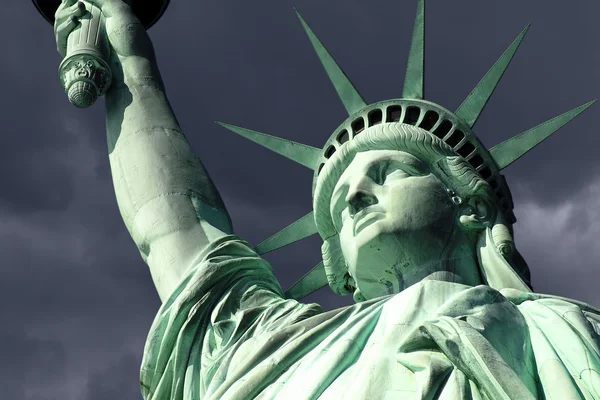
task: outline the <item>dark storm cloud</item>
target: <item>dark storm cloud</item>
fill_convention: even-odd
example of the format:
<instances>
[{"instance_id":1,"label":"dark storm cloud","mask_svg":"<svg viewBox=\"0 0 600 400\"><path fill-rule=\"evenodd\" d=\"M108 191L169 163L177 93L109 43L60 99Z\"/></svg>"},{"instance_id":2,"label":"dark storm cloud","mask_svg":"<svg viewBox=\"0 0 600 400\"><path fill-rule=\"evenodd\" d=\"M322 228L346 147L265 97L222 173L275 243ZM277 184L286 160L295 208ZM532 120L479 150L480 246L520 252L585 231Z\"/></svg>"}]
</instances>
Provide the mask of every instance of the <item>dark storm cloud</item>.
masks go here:
<instances>
[{"instance_id":1,"label":"dark storm cloud","mask_svg":"<svg viewBox=\"0 0 600 400\"><path fill-rule=\"evenodd\" d=\"M66 377L65 365L67 360L65 347L60 341L37 338L27 337L25 332L12 328L10 332L4 326L0 331L0 355L2 355L2 362L0 366L0 382L2 382L2 397L8 399L24 399L31 398L60 399L65 392L63 383ZM22 351L14 351L18 348Z\"/></svg>"},{"instance_id":2,"label":"dark storm cloud","mask_svg":"<svg viewBox=\"0 0 600 400\"><path fill-rule=\"evenodd\" d=\"M64 211L72 200L73 196L73 182L71 178L69 168L65 165L50 151L43 151L33 154L29 151L10 146L5 148L5 151L0 151L0 179L2 183L2 190L0 194L0 202L6 210L16 213L27 213L33 210ZM61 180L53 179L58 176L63 176ZM40 159L46 161L41 164ZM18 165L18 172L15 170Z\"/></svg>"},{"instance_id":3,"label":"dark storm cloud","mask_svg":"<svg viewBox=\"0 0 600 400\"><path fill-rule=\"evenodd\" d=\"M139 374L137 373L141 360L138 355L129 353L112 363L108 365L106 369L95 373L91 376L86 387L87 393L85 400L126 399L133 399L141 397L141 391L136 385L132 385L132 381L135 382L139 380Z\"/></svg>"},{"instance_id":4,"label":"dark storm cloud","mask_svg":"<svg viewBox=\"0 0 600 400\"><path fill-rule=\"evenodd\" d=\"M1 108L0 167L0 298L4 323L0 336L3 365L0 379L6 399L53 398L68 400L139 399L138 374L144 340L159 303L149 273L121 220L113 190L107 153L103 100L86 111L70 106L56 76L60 60L52 35L52 27L37 15L30 1L5 0L0 6L3 57L0 61ZM311 171L257 146L214 124L219 120L320 147L346 115L294 13L295 5L370 103L400 96L416 1L274 1L261 2L173 0L163 18L150 31L169 98L187 138L208 169L229 208L237 234L255 244L311 210ZM427 1L426 98L455 109L527 23L533 24L512 64L476 126L476 132L489 147L600 95L598 4L518 0L449 2ZM536 289L600 305L596 283L600 213L596 120L598 104L505 171L515 198L517 244L529 263ZM314 237L266 256L285 290L320 260L320 239ZM352 302L324 289L307 298L329 309Z\"/></svg>"}]
</instances>

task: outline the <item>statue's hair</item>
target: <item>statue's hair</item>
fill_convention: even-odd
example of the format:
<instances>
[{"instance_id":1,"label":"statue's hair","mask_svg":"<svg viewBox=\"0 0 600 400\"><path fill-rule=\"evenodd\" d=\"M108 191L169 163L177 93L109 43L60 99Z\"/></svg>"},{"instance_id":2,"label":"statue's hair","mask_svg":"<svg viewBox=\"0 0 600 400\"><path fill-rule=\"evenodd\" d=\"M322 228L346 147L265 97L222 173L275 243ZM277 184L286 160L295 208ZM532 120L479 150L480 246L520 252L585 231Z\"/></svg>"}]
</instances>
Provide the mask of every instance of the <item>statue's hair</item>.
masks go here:
<instances>
[{"instance_id":1,"label":"statue's hair","mask_svg":"<svg viewBox=\"0 0 600 400\"><path fill-rule=\"evenodd\" d=\"M376 125L363 131L350 141L345 143L332 155L319 174L315 191L313 207L318 231L323 239L322 252L323 261L329 284L334 292L340 294L354 293L355 300L360 301L364 299L357 289L353 279L350 275L342 252L338 233L333 223L330 211L331 199L335 186L344 171L358 153L373 150L396 150L408 152L429 165L433 174L449 189L464 201L474 196L484 198L494 205L496 214L492 231L499 248L514 269L528 285L530 280L528 267L515 249L512 236L512 226L506 223L506 219L497 203L491 186L485 182L466 160L455 153L450 146L421 128L397 122Z\"/></svg>"}]
</instances>

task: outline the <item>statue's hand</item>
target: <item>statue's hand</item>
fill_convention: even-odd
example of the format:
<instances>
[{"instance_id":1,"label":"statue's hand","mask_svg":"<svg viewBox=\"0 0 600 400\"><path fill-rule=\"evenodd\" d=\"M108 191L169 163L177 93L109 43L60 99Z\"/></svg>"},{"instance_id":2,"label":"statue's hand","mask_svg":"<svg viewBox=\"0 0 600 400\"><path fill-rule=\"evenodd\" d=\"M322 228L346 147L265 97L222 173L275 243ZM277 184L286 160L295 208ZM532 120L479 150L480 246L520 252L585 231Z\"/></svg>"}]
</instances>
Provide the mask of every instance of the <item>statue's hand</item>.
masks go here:
<instances>
[{"instance_id":1,"label":"statue's hand","mask_svg":"<svg viewBox=\"0 0 600 400\"><path fill-rule=\"evenodd\" d=\"M144 27L128 5L122 0L84 0L89 4L76 0L63 0L55 14L54 30L58 50L64 58L67 47L67 39L72 30L77 27L80 18L84 17L88 12L87 8L92 4L100 8L105 18L105 29L111 48L111 60L120 64L125 58L135 56L150 59L154 59L153 47Z\"/></svg>"}]
</instances>

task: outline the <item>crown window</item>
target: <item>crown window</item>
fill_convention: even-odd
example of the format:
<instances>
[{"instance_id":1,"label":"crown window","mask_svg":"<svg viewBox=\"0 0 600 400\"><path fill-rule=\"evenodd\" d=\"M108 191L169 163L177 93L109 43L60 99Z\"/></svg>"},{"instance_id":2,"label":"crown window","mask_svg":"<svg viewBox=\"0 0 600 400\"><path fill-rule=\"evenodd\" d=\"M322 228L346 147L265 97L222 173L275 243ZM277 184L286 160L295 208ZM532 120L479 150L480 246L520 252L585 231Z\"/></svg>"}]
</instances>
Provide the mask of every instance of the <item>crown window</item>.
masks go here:
<instances>
[{"instance_id":1,"label":"crown window","mask_svg":"<svg viewBox=\"0 0 600 400\"><path fill-rule=\"evenodd\" d=\"M386 122L399 122L401 117L402 111L402 107L398 105L392 105L387 108L387 115Z\"/></svg>"},{"instance_id":2,"label":"crown window","mask_svg":"<svg viewBox=\"0 0 600 400\"><path fill-rule=\"evenodd\" d=\"M412 106L408 108L404 119L404 123L412 125L416 124L419 118L420 114L420 110L418 107Z\"/></svg>"},{"instance_id":3,"label":"crown window","mask_svg":"<svg viewBox=\"0 0 600 400\"><path fill-rule=\"evenodd\" d=\"M349 134L347 130L345 129L339 133L337 139L338 143L341 144L342 144L348 141L349 139Z\"/></svg>"},{"instance_id":4,"label":"crown window","mask_svg":"<svg viewBox=\"0 0 600 400\"><path fill-rule=\"evenodd\" d=\"M492 174L492 172L490 168L488 167L486 167L480 171L479 172L483 179L485 180L489 178Z\"/></svg>"},{"instance_id":5,"label":"crown window","mask_svg":"<svg viewBox=\"0 0 600 400\"><path fill-rule=\"evenodd\" d=\"M482 157L478 154L475 155L475 156L468 160L468 162L474 167L472 168L477 168L481 166L482 165L484 161Z\"/></svg>"},{"instance_id":6,"label":"crown window","mask_svg":"<svg viewBox=\"0 0 600 400\"><path fill-rule=\"evenodd\" d=\"M439 114L437 112L429 110L430 111L427 111L419 127L428 131L432 129L434 125L438 122L439 118Z\"/></svg>"},{"instance_id":7,"label":"crown window","mask_svg":"<svg viewBox=\"0 0 600 400\"><path fill-rule=\"evenodd\" d=\"M370 111L368 115L369 126L374 126L372 125L380 124L382 121L382 110L378 109L373 109L375 110Z\"/></svg>"},{"instance_id":8,"label":"crown window","mask_svg":"<svg viewBox=\"0 0 600 400\"><path fill-rule=\"evenodd\" d=\"M444 137L449 133L453 126L453 125L449 120L445 120L434 130L433 134L439 138L441 138L440 139Z\"/></svg>"},{"instance_id":9,"label":"crown window","mask_svg":"<svg viewBox=\"0 0 600 400\"><path fill-rule=\"evenodd\" d=\"M353 134L354 136L359 133L363 130L365 126L364 120L362 117L353 121L351 125L352 127Z\"/></svg>"},{"instance_id":10,"label":"crown window","mask_svg":"<svg viewBox=\"0 0 600 400\"><path fill-rule=\"evenodd\" d=\"M463 157L464 158L465 158L469 155L475 150L475 146L472 143L468 142L467 142L459 149L458 149L457 153Z\"/></svg>"},{"instance_id":11,"label":"crown window","mask_svg":"<svg viewBox=\"0 0 600 400\"><path fill-rule=\"evenodd\" d=\"M331 145L327 148L327 149L325 153L325 157L329 159L335 152L336 150L335 146Z\"/></svg>"},{"instance_id":12,"label":"crown window","mask_svg":"<svg viewBox=\"0 0 600 400\"><path fill-rule=\"evenodd\" d=\"M462 131L457 129L453 133L448 139L446 143L453 148L465 137L465 135Z\"/></svg>"}]
</instances>

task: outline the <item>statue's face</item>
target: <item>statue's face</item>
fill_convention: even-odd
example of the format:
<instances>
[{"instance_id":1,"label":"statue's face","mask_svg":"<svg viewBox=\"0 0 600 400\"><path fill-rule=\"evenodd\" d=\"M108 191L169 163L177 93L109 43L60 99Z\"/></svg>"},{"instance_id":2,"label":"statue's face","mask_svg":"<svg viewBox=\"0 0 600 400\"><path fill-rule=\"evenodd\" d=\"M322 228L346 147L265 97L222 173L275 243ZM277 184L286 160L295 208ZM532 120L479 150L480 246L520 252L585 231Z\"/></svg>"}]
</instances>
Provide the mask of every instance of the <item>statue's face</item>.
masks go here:
<instances>
[{"instance_id":1,"label":"statue's face","mask_svg":"<svg viewBox=\"0 0 600 400\"><path fill-rule=\"evenodd\" d=\"M350 272L362 294L368 299L399 292L416 282L437 273L453 273L453 268L447 257L456 250L456 236L463 232L457 228L458 206L453 203L443 184L430 170L428 165L409 153L392 150L373 150L358 153L340 178L334 190L331 205L331 213L339 235L343 254Z\"/></svg>"}]
</instances>

